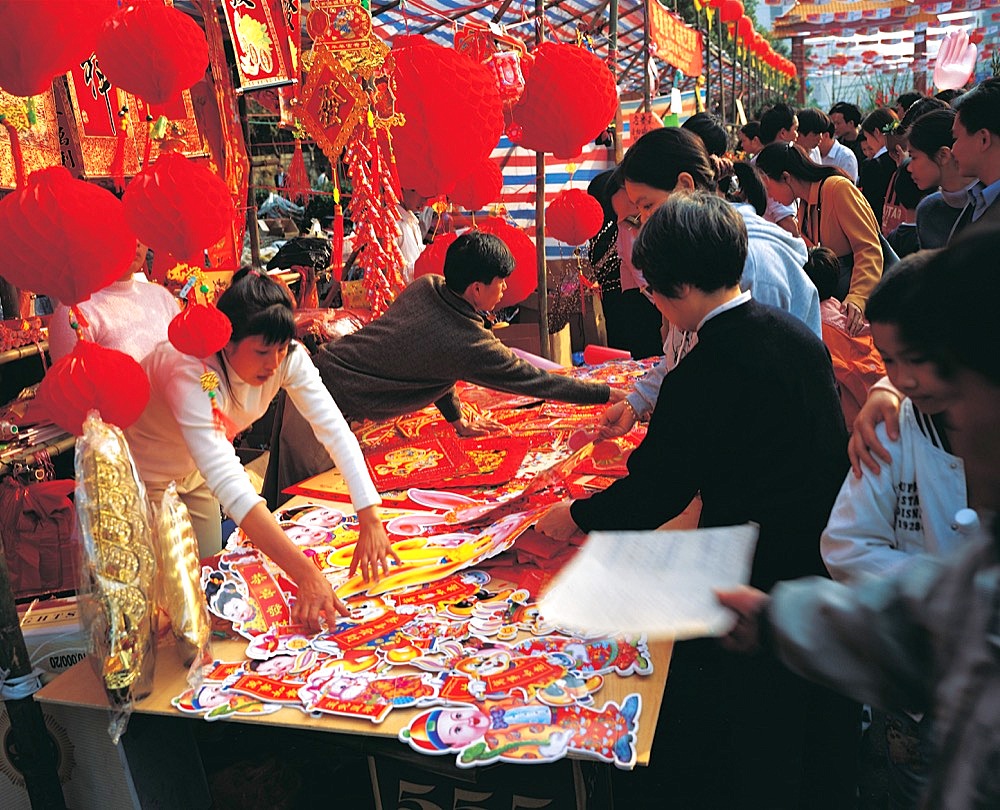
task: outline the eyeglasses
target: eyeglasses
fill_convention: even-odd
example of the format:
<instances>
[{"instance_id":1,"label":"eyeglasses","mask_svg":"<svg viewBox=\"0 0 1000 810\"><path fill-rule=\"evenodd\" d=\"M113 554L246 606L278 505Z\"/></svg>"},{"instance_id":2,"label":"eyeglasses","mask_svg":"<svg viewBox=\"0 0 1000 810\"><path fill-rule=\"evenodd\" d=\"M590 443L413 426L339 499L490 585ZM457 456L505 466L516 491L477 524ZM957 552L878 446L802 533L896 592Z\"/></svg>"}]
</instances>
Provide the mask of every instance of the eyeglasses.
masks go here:
<instances>
[{"instance_id":1,"label":"eyeglasses","mask_svg":"<svg viewBox=\"0 0 1000 810\"><path fill-rule=\"evenodd\" d=\"M639 229L641 225L641 220L639 214L632 214L634 215L629 215L623 218L622 222L626 225L634 229Z\"/></svg>"}]
</instances>

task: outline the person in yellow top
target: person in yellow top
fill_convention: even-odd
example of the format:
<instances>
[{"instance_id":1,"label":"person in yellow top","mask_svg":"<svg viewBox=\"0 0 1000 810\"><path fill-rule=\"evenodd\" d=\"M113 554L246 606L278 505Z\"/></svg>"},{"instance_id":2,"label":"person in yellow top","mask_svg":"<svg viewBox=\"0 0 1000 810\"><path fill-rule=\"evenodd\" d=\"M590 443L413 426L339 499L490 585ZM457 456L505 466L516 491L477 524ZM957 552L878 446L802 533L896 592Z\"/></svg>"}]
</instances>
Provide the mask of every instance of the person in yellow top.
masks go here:
<instances>
[{"instance_id":1,"label":"person in yellow top","mask_svg":"<svg viewBox=\"0 0 1000 810\"><path fill-rule=\"evenodd\" d=\"M842 302L850 335L857 335L865 325L864 312L868 297L880 279L883 271L883 253L879 235L879 226L870 207L858 188L837 168L818 165L796 144L775 144L765 147L757 157L756 166L764 175L769 196L785 204L799 198L805 205L800 224L802 235L809 247L823 246L831 249L837 255L841 270L835 297Z\"/></svg>"}]
</instances>

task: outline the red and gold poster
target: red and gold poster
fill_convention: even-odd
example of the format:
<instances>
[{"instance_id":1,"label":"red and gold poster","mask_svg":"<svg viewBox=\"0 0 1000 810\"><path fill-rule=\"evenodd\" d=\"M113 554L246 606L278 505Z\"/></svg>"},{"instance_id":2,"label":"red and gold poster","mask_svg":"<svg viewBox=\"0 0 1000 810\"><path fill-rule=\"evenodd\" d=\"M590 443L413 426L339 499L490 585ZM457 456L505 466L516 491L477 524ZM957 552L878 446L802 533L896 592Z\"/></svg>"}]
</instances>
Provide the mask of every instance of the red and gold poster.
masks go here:
<instances>
[{"instance_id":1,"label":"red and gold poster","mask_svg":"<svg viewBox=\"0 0 1000 810\"><path fill-rule=\"evenodd\" d=\"M654 51L658 57L679 70L687 76L696 77L702 74L704 45L701 32L686 25L676 16L655 1L647 4L650 27L650 35L654 45Z\"/></svg>"},{"instance_id":2,"label":"red and gold poster","mask_svg":"<svg viewBox=\"0 0 1000 810\"><path fill-rule=\"evenodd\" d=\"M18 131L26 177L37 170L62 164L60 130L52 91L31 97L30 102L33 108L35 123L29 123L27 99L14 96L0 90L0 111ZM14 162L9 137L4 129L0 134L0 188L13 189L16 184Z\"/></svg>"},{"instance_id":3,"label":"red and gold poster","mask_svg":"<svg viewBox=\"0 0 1000 810\"><path fill-rule=\"evenodd\" d=\"M222 0L222 7L234 50L240 88L248 90L289 83L291 78L285 52L289 48L284 16L280 12L276 17L272 12L272 4L266 0Z\"/></svg>"}]
</instances>

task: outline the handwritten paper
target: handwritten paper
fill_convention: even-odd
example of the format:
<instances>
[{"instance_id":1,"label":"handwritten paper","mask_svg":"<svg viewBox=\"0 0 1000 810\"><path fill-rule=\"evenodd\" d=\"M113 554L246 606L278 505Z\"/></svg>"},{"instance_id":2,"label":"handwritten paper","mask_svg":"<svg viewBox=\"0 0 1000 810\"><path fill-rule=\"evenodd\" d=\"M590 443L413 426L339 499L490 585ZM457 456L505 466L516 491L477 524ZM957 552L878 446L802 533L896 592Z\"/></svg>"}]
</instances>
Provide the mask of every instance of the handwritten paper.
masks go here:
<instances>
[{"instance_id":1,"label":"handwritten paper","mask_svg":"<svg viewBox=\"0 0 1000 810\"><path fill-rule=\"evenodd\" d=\"M748 583L759 528L755 524L683 531L595 532L550 587L539 606L545 623L588 633L613 632L645 633L649 636L682 639L724 635L733 624L732 614L717 603L714 591Z\"/></svg>"}]
</instances>

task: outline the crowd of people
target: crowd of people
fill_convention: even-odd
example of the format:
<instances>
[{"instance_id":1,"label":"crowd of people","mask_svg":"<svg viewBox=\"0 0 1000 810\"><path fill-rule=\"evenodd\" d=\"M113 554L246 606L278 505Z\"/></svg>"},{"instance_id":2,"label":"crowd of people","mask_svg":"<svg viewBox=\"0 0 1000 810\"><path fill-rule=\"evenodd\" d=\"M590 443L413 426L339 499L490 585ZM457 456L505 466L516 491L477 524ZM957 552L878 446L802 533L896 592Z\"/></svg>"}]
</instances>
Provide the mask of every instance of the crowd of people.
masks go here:
<instances>
[{"instance_id":1,"label":"crowd of people","mask_svg":"<svg viewBox=\"0 0 1000 810\"><path fill-rule=\"evenodd\" d=\"M203 555L220 550L219 506L299 585L292 619L314 626L346 610L320 572L284 534L238 460L231 439L263 415L280 389L289 397L272 458L284 486L336 464L348 485L362 534L351 567L374 579L398 561L379 518L379 498L346 418L387 418L434 404L460 436L480 435L501 426L464 413L454 387L457 380L574 403L608 403L598 426L601 438L619 437L644 420L649 431L628 461L628 475L589 499L554 505L536 527L559 541L595 529L656 529L701 495L704 527L756 522L761 529L749 587L718 595L737 617L729 638L676 644L649 770L623 776L625 793L649 781L678 807L847 808L855 803L861 702L884 711L889 732L892 807L977 808L1000 807L1000 538L991 517L1000 502L1000 368L993 307L1000 294L1000 80L991 78L950 102L908 94L902 112L837 103L829 112L775 105L738 133L750 161L731 161L727 132L709 114L648 133L632 144L620 165L590 185L605 210L605 224L590 245L590 259L622 319L614 328L636 356L662 355L660 362L627 393L536 369L502 345L483 318L502 298L514 260L501 239L475 230L462 235L447 249L443 275L413 279L379 320L310 354L294 338L293 304L286 290L259 270L241 269L217 303L234 330L226 346L204 362L181 354L165 338L176 304L131 278L146 250L138 244L136 265L119 283L84 305L89 337L135 356L150 378L151 399L142 417L126 431L141 476L153 497L175 480L194 521ZM53 354L70 352L75 334L53 330ZM424 200L404 194L403 210L414 219Z\"/></svg>"}]
</instances>

